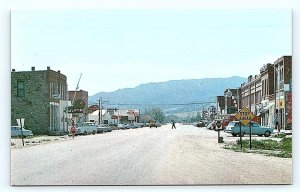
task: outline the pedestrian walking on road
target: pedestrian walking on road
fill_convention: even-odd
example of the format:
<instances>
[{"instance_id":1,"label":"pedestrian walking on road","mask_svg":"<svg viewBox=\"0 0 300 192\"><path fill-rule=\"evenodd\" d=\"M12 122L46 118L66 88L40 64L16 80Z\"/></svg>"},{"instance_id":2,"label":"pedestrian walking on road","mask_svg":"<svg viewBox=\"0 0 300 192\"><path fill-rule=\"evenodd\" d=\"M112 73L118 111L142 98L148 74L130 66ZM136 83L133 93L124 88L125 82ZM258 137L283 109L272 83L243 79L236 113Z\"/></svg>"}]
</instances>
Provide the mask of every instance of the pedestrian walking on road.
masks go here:
<instances>
[{"instance_id":1,"label":"pedestrian walking on road","mask_svg":"<svg viewBox=\"0 0 300 192\"><path fill-rule=\"evenodd\" d=\"M176 129L175 122L174 120L172 123L172 130L173 128Z\"/></svg>"}]
</instances>

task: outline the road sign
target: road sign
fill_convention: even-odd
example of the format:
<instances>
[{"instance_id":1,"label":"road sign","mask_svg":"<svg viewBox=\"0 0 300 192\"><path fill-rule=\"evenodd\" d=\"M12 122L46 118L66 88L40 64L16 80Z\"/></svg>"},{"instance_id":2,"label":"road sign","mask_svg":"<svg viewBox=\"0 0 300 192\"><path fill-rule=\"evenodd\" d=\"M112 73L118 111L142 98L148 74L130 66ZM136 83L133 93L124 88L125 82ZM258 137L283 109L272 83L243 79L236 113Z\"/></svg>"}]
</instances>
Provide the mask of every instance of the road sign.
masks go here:
<instances>
[{"instance_id":1,"label":"road sign","mask_svg":"<svg viewBox=\"0 0 300 192\"><path fill-rule=\"evenodd\" d=\"M16 119L19 127L25 128L24 127L24 122L25 118L20 118L22 119Z\"/></svg>"},{"instance_id":2,"label":"road sign","mask_svg":"<svg viewBox=\"0 0 300 192\"><path fill-rule=\"evenodd\" d=\"M250 123L249 122L256 116L248 109L249 108L243 107L235 116L237 120L239 120L242 124L246 125Z\"/></svg>"}]
</instances>

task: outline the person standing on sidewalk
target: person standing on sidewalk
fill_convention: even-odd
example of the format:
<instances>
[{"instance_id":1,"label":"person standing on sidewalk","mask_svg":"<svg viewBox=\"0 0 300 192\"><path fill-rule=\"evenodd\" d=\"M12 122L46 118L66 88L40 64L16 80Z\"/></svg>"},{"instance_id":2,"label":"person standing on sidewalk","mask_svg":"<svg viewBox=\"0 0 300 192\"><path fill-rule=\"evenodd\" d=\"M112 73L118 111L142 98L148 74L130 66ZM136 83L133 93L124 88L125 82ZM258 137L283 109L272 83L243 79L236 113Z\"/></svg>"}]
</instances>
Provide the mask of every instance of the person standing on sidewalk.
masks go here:
<instances>
[{"instance_id":1,"label":"person standing on sidewalk","mask_svg":"<svg viewBox=\"0 0 300 192\"><path fill-rule=\"evenodd\" d=\"M74 125L74 120L72 120L72 121L71 125L72 123L71 130L72 137L74 140L74 137L76 132L75 123Z\"/></svg>"},{"instance_id":2,"label":"person standing on sidewalk","mask_svg":"<svg viewBox=\"0 0 300 192\"><path fill-rule=\"evenodd\" d=\"M74 139L75 133L76 133L76 129L75 126L72 126L71 129L72 138Z\"/></svg>"},{"instance_id":3,"label":"person standing on sidewalk","mask_svg":"<svg viewBox=\"0 0 300 192\"><path fill-rule=\"evenodd\" d=\"M173 128L176 129L175 122L176 121L172 121L172 130Z\"/></svg>"}]
</instances>

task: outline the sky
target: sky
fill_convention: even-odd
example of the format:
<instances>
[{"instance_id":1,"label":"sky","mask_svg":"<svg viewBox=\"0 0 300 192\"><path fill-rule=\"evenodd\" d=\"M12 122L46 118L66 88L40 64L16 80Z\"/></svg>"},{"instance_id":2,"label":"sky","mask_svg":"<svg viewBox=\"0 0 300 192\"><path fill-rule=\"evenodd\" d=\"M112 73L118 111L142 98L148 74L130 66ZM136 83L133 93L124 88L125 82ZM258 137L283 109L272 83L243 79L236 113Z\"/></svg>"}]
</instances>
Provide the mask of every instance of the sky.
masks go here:
<instances>
[{"instance_id":1,"label":"sky","mask_svg":"<svg viewBox=\"0 0 300 192\"><path fill-rule=\"evenodd\" d=\"M155 82L162 82L171 80L209 78L239 76L245 77L258 74L261 67L267 63L272 63L284 55L292 55L292 13L291 9L155 9L134 9L94 10L73 9L69 10L15 10L11 12L11 68L17 71L31 71L31 66L35 66L36 70L46 70L48 65L52 70L59 71L67 76L68 90L75 90L80 74L82 73L79 88L88 91L90 96L101 91L114 91L118 89L137 86L144 83Z\"/></svg>"}]
</instances>

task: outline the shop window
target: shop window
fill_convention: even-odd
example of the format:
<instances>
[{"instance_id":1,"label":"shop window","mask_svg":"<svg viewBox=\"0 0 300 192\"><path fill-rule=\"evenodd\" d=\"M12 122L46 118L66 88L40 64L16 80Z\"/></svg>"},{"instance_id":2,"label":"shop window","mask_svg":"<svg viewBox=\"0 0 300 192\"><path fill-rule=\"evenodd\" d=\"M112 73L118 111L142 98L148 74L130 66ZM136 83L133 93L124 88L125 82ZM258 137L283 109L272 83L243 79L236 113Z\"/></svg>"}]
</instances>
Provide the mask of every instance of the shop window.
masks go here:
<instances>
[{"instance_id":1,"label":"shop window","mask_svg":"<svg viewBox=\"0 0 300 192\"><path fill-rule=\"evenodd\" d=\"M25 95L25 91L24 82L23 81L19 81L18 83L17 81L17 96L20 97L24 97Z\"/></svg>"}]
</instances>

